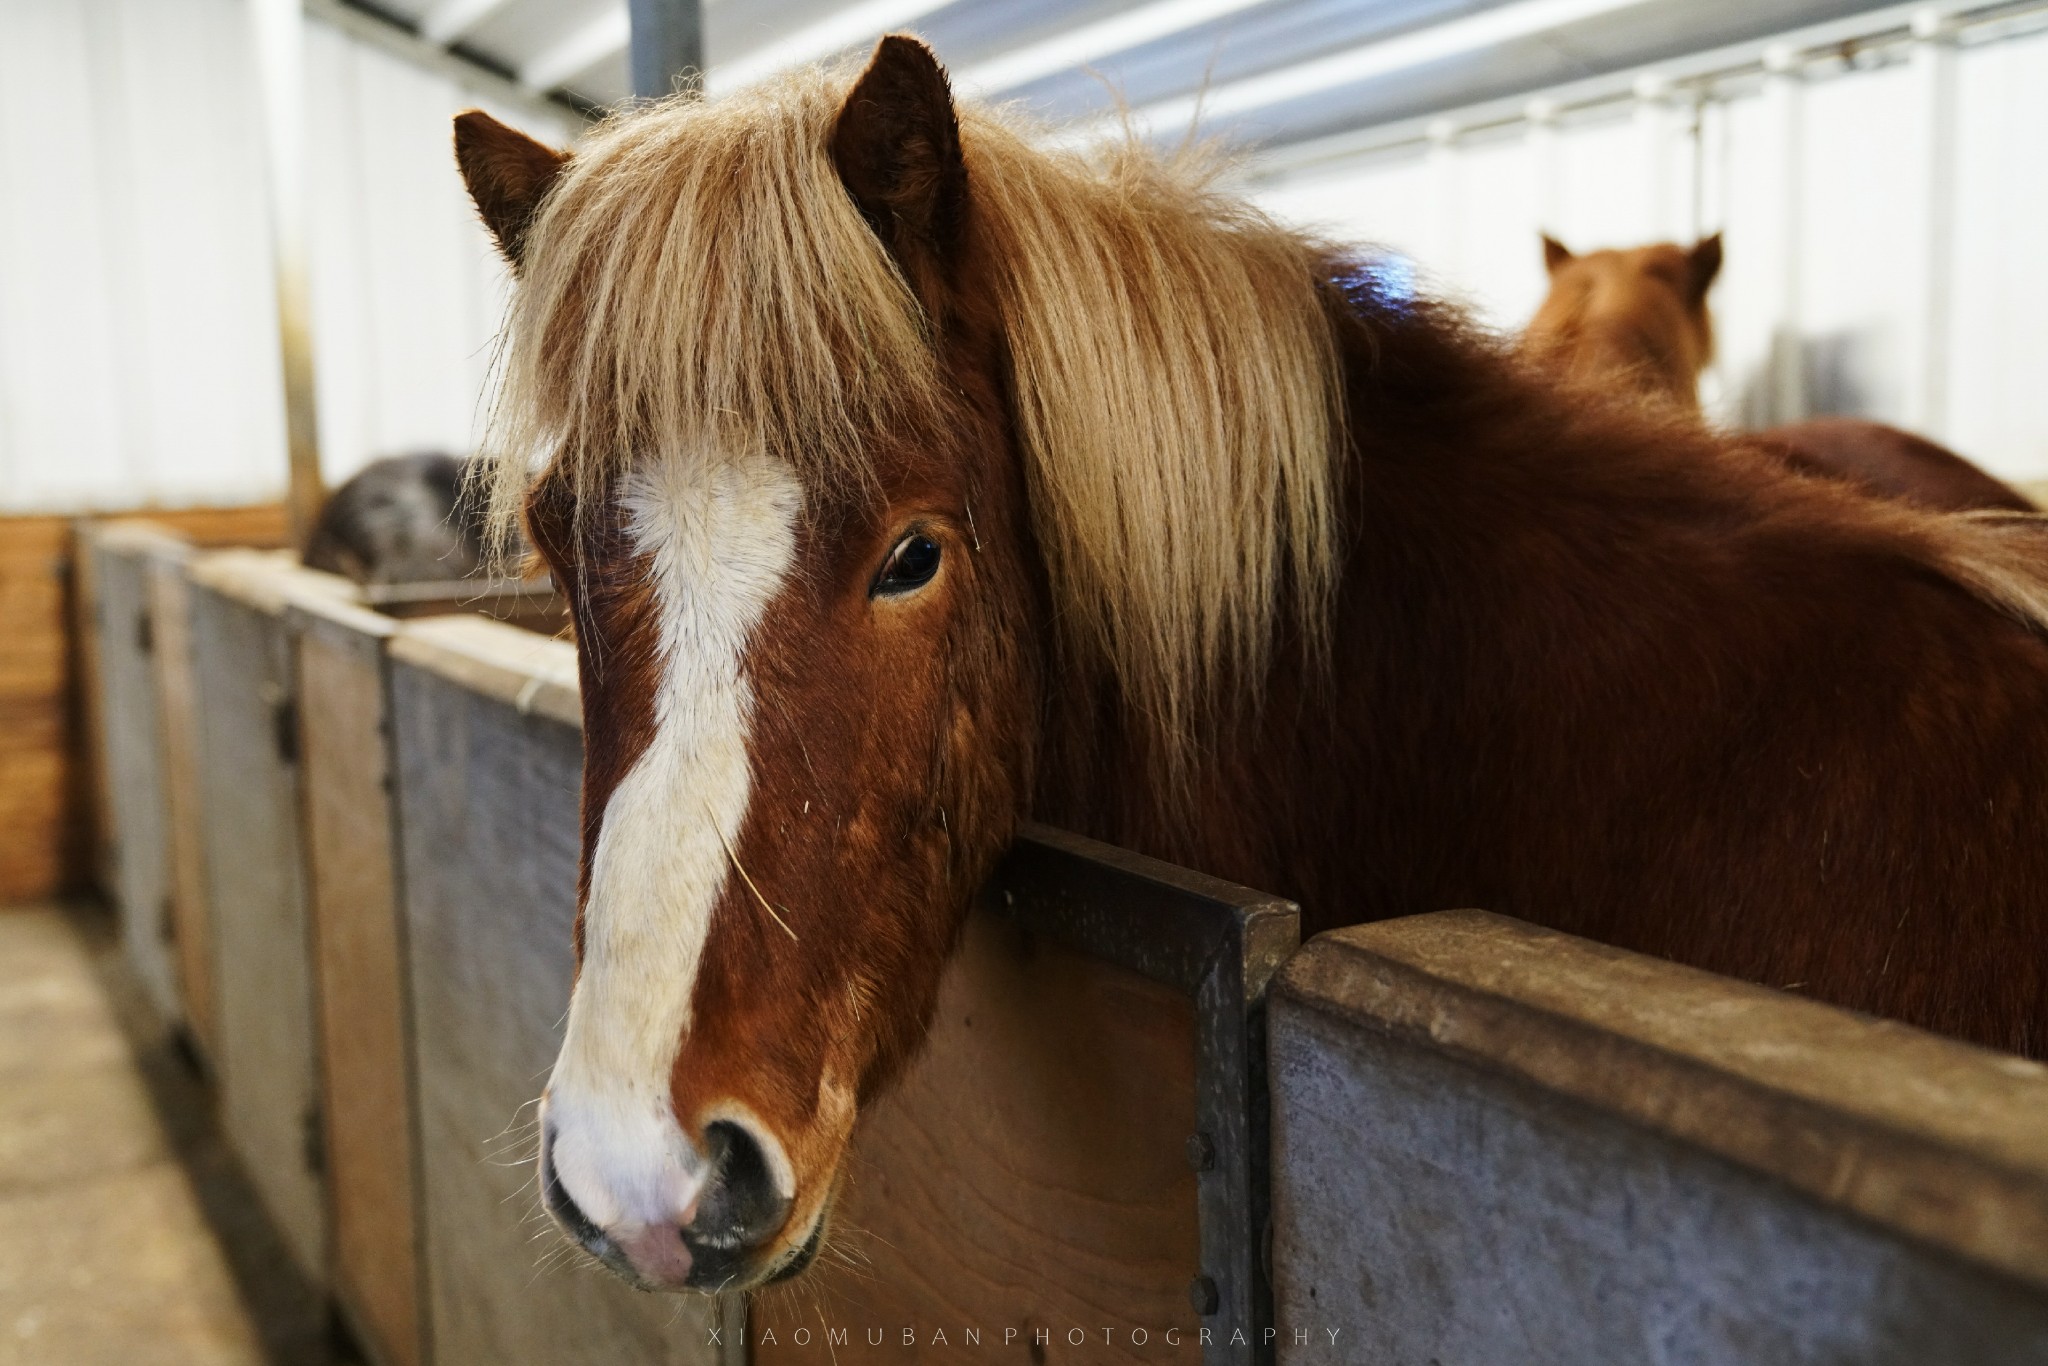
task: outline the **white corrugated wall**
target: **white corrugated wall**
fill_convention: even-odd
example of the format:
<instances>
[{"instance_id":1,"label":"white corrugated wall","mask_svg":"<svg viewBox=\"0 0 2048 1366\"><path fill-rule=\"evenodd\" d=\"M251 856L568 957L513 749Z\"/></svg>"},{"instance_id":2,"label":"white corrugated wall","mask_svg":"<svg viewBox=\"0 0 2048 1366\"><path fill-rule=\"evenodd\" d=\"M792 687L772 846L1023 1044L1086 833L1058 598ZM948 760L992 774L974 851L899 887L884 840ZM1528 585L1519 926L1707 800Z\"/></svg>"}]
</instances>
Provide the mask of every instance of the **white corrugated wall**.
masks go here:
<instances>
[{"instance_id":1,"label":"white corrugated wall","mask_svg":"<svg viewBox=\"0 0 2048 1366\"><path fill-rule=\"evenodd\" d=\"M1756 426L1804 412L1853 412L1925 430L2012 480L2048 479L2048 386L2038 375L2048 358L2048 33L1964 43L1939 59L1952 62L1954 131L1947 185L1928 172L1936 107L1923 52L1906 49L1713 86L1699 110L1661 98L1622 100L1571 114L1461 132L1438 126L1428 141L1272 173L1256 192L1271 211L1348 240L1381 244L1411 256L1437 286L1463 298L1493 327L1517 330L1535 310L1546 286L1537 234L1546 229L1580 250L1726 231L1726 268L1714 295L1721 355L1704 388L1712 414L1731 425ZM1944 246L1928 223L1945 206L1952 225Z\"/></svg>"},{"instance_id":2,"label":"white corrugated wall","mask_svg":"<svg viewBox=\"0 0 2048 1366\"><path fill-rule=\"evenodd\" d=\"M1921 48L1715 83L1700 106L1646 98L1472 132L1446 124L1433 142L1270 174L1257 193L1283 215L1401 250L1504 330L1527 320L1544 288L1536 234L1545 227L1579 249L1726 229L1727 267L1715 295L1722 354L1705 387L1713 413L1752 426L1806 411L1854 411L1919 427L2012 479L2048 478L2048 386L2037 379L2048 336L2048 34L1967 41L1950 55L1954 128L1947 179L1928 174L1936 90ZM274 309L246 13L242 0L0 0L0 510L82 510L275 498L284 468ZM450 165L447 116L478 101L452 81L314 21L308 57L314 310L323 464L335 482L378 453L472 444L504 280ZM569 135L568 116L532 131L559 143ZM1949 209L1946 238L1927 206Z\"/></svg>"},{"instance_id":3,"label":"white corrugated wall","mask_svg":"<svg viewBox=\"0 0 2048 1366\"><path fill-rule=\"evenodd\" d=\"M277 328L248 16L242 0L0 0L0 511L81 511L241 502L282 496L285 459ZM481 102L453 82L313 21L308 56L314 312L323 467L333 483L378 454L432 446L461 451L471 446L504 278L463 196L450 153L449 116ZM550 125L497 108L493 112L559 144L571 119Z\"/></svg>"}]
</instances>

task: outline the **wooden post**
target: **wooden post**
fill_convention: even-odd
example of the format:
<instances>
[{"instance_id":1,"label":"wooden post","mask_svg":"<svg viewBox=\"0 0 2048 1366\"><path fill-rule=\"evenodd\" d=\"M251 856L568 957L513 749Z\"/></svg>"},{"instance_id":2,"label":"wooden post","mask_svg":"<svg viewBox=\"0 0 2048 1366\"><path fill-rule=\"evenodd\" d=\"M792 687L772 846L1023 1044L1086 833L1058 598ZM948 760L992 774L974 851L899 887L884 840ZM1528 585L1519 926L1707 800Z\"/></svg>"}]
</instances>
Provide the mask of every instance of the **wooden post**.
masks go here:
<instances>
[{"instance_id":1,"label":"wooden post","mask_svg":"<svg viewBox=\"0 0 2048 1366\"><path fill-rule=\"evenodd\" d=\"M634 96L644 99L658 99L675 92L679 79L700 88L703 69L702 20L699 0L627 0L630 25L630 71Z\"/></svg>"},{"instance_id":2,"label":"wooden post","mask_svg":"<svg viewBox=\"0 0 2048 1366\"><path fill-rule=\"evenodd\" d=\"M304 26L301 0L251 0L250 8L263 116L288 449L288 506L292 543L303 551L324 499L319 449L310 298L305 135Z\"/></svg>"}]
</instances>

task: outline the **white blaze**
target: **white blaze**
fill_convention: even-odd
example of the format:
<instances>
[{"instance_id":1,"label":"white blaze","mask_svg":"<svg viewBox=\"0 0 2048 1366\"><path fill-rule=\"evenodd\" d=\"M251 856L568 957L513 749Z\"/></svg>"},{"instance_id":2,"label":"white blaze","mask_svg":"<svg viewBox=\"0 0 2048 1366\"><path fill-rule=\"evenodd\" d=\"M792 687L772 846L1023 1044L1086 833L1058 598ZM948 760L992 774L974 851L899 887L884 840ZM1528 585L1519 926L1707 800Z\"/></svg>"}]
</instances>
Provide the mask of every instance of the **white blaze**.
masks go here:
<instances>
[{"instance_id":1,"label":"white blaze","mask_svg":"<svg viewBox=\"0 0 2048 1366\"><path fill-rule=\"evenodd\" d=\"M786 465L762 457L729 463L668 457L625 479L621 499L636 548L649 559L660 623L661 656L653 738L606 803L584 911L584 958L571 1001L563 1047L550 1079L542 1116L554 1133L553 1159L558 1178L591 1221L611 1231L676 1222L697 1195L703 1166L671 1113L670 1078L680 1042L690 1025L690 1003L712 911L729 876L728 844L736 848L751 789L747 744L752 699L740 665L748 639L791 569L802 490Z\"/></svg>"}]
</instances>

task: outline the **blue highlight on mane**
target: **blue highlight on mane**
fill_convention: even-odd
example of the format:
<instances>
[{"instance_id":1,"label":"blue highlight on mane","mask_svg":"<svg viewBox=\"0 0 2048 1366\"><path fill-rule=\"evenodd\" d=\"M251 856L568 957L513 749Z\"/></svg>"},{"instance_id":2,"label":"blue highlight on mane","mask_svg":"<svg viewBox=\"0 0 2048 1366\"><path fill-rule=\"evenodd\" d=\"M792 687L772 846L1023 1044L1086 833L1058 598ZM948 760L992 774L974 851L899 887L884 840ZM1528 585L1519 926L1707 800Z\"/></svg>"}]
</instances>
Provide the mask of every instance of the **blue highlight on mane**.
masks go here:
<instances>
[{"instance_id":1,"label":"blue highlight on mane","mask_svg":"<svg viewBox=\"0 0 2048 1366\"><path fill-rule=\"evenodd\" d=\"M1420 271L1412 259L1398 252L1384 251L1368 259L1350 263L1350 269L1336 277L1334 281L1352 304L1362 310L1402 317L1414 310L1420 299Z\"/></svg>"}]
</instances>

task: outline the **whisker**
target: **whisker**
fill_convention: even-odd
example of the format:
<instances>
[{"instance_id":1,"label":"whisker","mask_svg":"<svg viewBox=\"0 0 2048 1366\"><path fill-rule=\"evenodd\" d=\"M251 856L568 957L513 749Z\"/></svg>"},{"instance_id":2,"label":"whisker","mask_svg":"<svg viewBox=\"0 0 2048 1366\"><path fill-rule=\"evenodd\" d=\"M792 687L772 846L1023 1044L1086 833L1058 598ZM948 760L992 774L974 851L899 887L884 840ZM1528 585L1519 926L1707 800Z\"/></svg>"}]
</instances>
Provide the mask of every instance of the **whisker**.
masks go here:
<instances>
[{"instance_id":1,"label":"whisker","mask_svg":"<svg viewBox=\"0 0 2048 1366\"><path fill-rule=\"evenodd\" d=\"M763 908L794 942L800 942L798 937L761 892L739 861L731 844L726 837L707 801L705 805L706 813L711 819L713 829L733 866Z\"/></svg>"}]
</instances>

